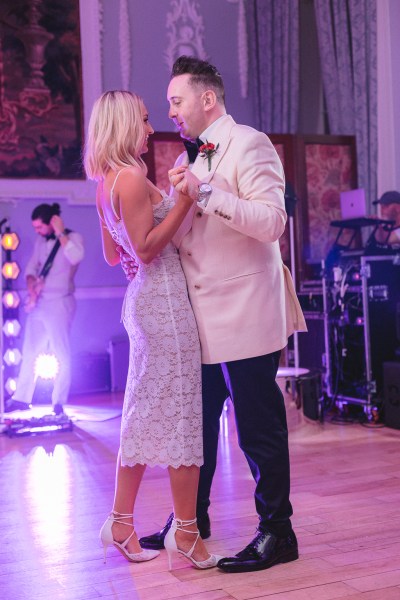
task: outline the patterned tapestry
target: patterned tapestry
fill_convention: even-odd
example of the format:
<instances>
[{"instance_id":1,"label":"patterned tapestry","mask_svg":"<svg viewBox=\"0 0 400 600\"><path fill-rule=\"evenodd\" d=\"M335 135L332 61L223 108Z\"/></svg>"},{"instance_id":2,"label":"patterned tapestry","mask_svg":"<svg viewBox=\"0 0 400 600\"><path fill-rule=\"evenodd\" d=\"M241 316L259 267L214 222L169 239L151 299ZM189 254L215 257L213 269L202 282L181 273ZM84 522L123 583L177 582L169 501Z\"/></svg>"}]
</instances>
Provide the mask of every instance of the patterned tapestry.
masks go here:
<instances>
[{"instance_id":1,"label":"patterned tapestry","mask_svg":"<svg viewBox=\"0 0 400 600\"><path fill-rule=\"evenodd\" d=\"M340 206L340 192L353 188L353 159L350 145L318 144L306 144L305 150L306 154L306 160L309 238L309 248L305 250L305 256L309 257L311 261L316 262L325 259L334 242L338 229L330 226L330 221L341 219Z\"/></svg>"},{"instance_id":2,"label":"patterned tapestry","mask_svg":"<svg viewBox=\"0 0 400 600\"><path fill-rule=\"evenodd\" d=\"M79 0L1 0L0 7L0 177L6 178L53 179L84 179L81 163L81 152L83 137L83 124Z\"/></svg>"},{"instance_id":3,"label":"patterned tapestry","mask_svg":"<svg viewBox=\"0 0 400 600\"><path fill-rule=\"evenodd\" d=\"M177 158L182 152L184 150L183 145L181 140L173 141L159 141L153 140L154 148L155 178L155 183L159 189L163 189L168 193L170 186L168 178L168 170L172 168Z\"/></svg>"}]
</instances>

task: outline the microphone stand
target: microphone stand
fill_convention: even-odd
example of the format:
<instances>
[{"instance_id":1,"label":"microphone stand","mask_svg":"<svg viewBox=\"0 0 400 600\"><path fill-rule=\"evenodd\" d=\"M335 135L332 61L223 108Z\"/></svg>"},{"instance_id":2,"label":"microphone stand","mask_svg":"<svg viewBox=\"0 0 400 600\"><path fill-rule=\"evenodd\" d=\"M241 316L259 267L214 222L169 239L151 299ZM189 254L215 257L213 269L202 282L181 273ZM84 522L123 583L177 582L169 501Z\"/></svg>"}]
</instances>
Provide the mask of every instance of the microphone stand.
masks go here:
<instances>
[{"instance_id":1,"label":"microphone stand","mask_svg":"<svg viewBox=\"0 0 400 600\"><path fill-rule=\"evenodd\" d=\"M288 216L290 249L290 268L295 291L296 291L296 265L295 244L294 221L294 217L295 207L297 200L294 190L290 183L287 182L285 190L285 209ZM309 369L301 368L299 364L298 332L294 331L293 335L294 361L294 367L279 367L277 376L290 379L292 396L295 399L296 393L295 383L298 377L309 373Z\"/></svg>"},{"instance_id":2,"label":"microphone stand","mask_svg":"<svg viewBox=\"0 0 400 600\"><path fill-rule=\"evenodd\" d=\"M290 183L287 182L285 190L285 209L288 215L290 248L290 263L291 273L295 291L297 292L296 277L296 264L295 243L294 220L295 208L298 200ZM293 335L294 351L294 376L296 376L307 373L309 369L300 369L299 364L298 332L294 331Z\"/></svg>"}]
</instances>

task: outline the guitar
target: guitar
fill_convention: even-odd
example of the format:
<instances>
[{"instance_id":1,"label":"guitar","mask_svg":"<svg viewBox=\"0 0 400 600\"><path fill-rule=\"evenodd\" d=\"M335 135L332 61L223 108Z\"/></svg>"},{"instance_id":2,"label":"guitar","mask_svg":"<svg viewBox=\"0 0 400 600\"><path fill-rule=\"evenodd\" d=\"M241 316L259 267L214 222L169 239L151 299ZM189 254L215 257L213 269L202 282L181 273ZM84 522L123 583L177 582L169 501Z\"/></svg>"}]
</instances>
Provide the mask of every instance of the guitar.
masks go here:
<instances>
[{"instance_id":1,"label":"guitar","mask_svg":"<svg viewBox=\"0 0 400 600\"><path fill-rule=\"evenodd\" d=\"M28 276L28 296L25 302L24 309L25 307L25 312L30 313L35 308L38 299L44 287L45 282L45 278L48 274L52 266L55 257L60 247L60 241L58 238L43 266L38 277ZM69 234L70 230L65 229L64 234Z\"/></svg>"},{"instance_id":2,"label":"guitar","mask_svg":"<svg viewBox=\"0 0 400 600\"><path fill-rule=\"evenodd\" d=\"M45 278L42 276L40 276L35 279L33 283L29 286L28 295L24 303L24 308L25 312L29 314L35 307L39 298L44 287L45 282Z\"/></svg>"}]
</instances>

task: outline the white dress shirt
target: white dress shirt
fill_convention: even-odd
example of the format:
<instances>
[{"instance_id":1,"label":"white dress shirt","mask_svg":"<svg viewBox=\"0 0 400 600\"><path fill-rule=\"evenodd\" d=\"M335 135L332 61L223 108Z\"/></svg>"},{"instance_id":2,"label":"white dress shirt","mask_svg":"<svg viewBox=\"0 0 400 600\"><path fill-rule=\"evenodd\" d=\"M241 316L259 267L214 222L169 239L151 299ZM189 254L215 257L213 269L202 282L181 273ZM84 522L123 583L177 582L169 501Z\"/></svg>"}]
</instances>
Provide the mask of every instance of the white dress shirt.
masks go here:
<instances>
[{"instance_id":1,"label":"white dress shirt","mask_svg":"<svg viewBox=\"0 0 400 600\"><path fill-rule=\"evenodd\" d=\"M53 262L53 264L45 280L45 285L41 295L42 300L52 300L72 294L75 289L74 282L74 278L78 265L84 257L83 237L79 233L73 232L69 232L67 243L59 248ZM52 249L57 240L47 240L42 236L38 236L35 242L33 253L28 262L25 272L26 277L30 275L34 277L38 277Z\"/></svg>"}]
</instances>

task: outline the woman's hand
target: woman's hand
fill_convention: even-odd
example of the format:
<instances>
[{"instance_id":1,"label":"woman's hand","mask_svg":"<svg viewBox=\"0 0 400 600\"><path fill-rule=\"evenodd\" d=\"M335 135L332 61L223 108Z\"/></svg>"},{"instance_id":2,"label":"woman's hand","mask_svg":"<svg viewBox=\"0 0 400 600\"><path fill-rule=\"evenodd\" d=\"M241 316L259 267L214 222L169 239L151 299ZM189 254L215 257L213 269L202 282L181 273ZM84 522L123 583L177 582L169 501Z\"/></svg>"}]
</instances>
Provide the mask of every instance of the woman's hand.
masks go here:
<instances>
[{"instance_id":1,"label":"woman's hand","mask_svg":"<svg viewBox=\"0 0 400 600\"><path fill-rule=\"evenodd\" d=\"M178 167L173 168L168 171L168 176L170 183L177 191L182 192L182 187L184 184L184 177L188 167L183 165Z\"/></svg>"},{"instance_id":2,"label":"woman's hand","mask_svg":"<svg viewBox=\"0 0 400 600\"><path fill-rule=\"evenodd\" d=\"M197 201L198 195L198 188L201 181L185 166L180 166L172 169L168 171L169 180L172 186L181 194L185 195L191 198L192 203L193 202Z\"/></svg>"},{"instance_id":3,"label":"woman's hand","mask_svg":"<svg viewBox=\"0 0 400 600\"><path fill-rule=\"evenodd\" d=\"M125 274L126 278L129 282L133 280L136 276L139 266L132 256L125 252L125 251L121 246L117 245L115 249L118 253L120 257L120 263L123 270Z\"/></svg>"}]
</instances>

